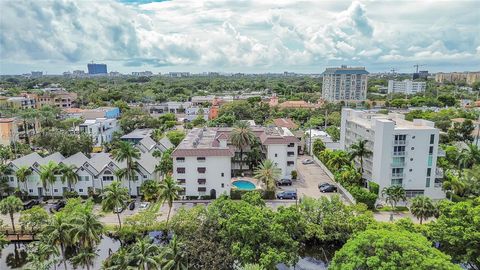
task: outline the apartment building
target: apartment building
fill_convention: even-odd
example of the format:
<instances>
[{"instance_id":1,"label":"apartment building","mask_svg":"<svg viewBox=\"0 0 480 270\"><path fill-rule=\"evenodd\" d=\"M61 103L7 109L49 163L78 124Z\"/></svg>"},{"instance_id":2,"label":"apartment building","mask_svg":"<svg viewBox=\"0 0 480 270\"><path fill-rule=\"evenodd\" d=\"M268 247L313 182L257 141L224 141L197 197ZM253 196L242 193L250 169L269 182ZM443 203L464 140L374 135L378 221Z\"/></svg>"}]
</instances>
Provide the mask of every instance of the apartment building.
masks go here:
<instances>
[{"instance_id":1,"label":"apartment building","mask_svg":"<svg viewBox=\"0 0 480 270\"><path fill-rule=\"evenodd\" d=\"M74 165L78 176L78 182L71 188L83 196L87 196L93 193L100 194L103 189L115 180L120 180L115 175L115 171L122 169L126 167L126 162L117 162L107 153L93 153L90 158L79 152L69 157L65 157L59 153L54 153L45 157L41 157L38 153L34 152L33 153L11 161L8 165L11 170L11 174L6 175L9 186L15 188L18 186L23 190L27 192L29 196L38 197L48 196L61 197L68 188L67 183L62 183L61 179L61 175L56 175L56 180L53 184L44 188L40 180L40 176L41 166L46 164L51 161L59 164ZM130 183L131 191L130 196L136 196L140 195L140 186L145 180L152 179L156 179L158 176L155 171L155 166L159 160L151 155L151 153L142 153L140 159L136 161L138 165L134 177ZM24 166L30 168L32 172L28 177L26 183L17 183L17 179L15 173L18 169ZM128 180L122 178L121 182L124 187L128 188L129 184Z\"/></svg>"},{"instance_id":2,"label":"apartment building","mask_svg":"<svg viewBox=\"0 0 480 270\"><path fill-rule=\"evenodd\" d=\"M464 82L469 85L471 85L475 82L480 80L480 72L456 72L444 73L440 72L435 74L435 80L437 83L454 82Z\"/></svg>"},{"instance_id":3,"label":"apartment building","mask_svg":"<svg viewBox=\"0 0 480 270\"><path fill-rule=\"evenodd\" d=\"M0 118L0 144L7 146L13 143L18 142L25 142L27 136L30 138L35 135L37 130L39 130L39 121L33 121L25 122L17 117L12 118Z\"/></svg>"},{"instance_id":4,"label":"apartment building","mask_svg":"<svg viewBox=\"0 0 480 270\"><path fill-rule=\"evenodd\" d=\"M233 128L193 128L186 137L177 147L172 154L174 171L173 172L173 177L183 189L182 195L189 196L199 196L208 195L214 198L222 194L230 194L232 174L239 169L238 158L239 160L239 150L231 144L230 138ZM295 170L299 141L287 128L267 127L251 127L253 132L260 142L262 151L266 158L272 160L281 171L282 177L290 177L292 170ZM249 167L245 164L242 169ZM248 152L249 148L243 151Z\"/></svg>"},{"instance_id":5,"label":"apartment building","mask_svg":"<svg viewBox=\"0 0 480 270\"><path fill-rule=\"evenodd\" d=\"M323 73L322 95L323 99L330 102L345 101L362 101L366 100L368 75L369 74L365 69L365 67L348 67L343 65L339 68L327 68Z\"/></svg>"},{"instance_id":6,"label":"apartment building","mask_svg":"<svg viewBox=\"0 0 480 270\"><path fill-rule=\"evenodd\" d=\"M28 95L21 95L23 96L7 97L0 97L0 107L7 107L21 109L25 109L36 108L36 100L35 98Z\"/></svg>"},{"instance_id":7,"label":"apartment building","mask_svg":"<svg viewBox=\"0 0 480 270\"><path fill-rule=\"evenodd\" d=\"M112 141L114 133L121 130L118 121L115 119L99 118L94 119L88 119L83 123L79 125L79 132L89 134L92 138L94 147L101 147L104 143L108 143Z\"/></svg>"},{"instance_id":8,"label":"apartment building","mask_svg":"<svg viewBox=\"0 0 480 270\"><path fill-rule=\"evenodd\" d=\"M439 151L439 130L434 127L434 122L418 119L407 122L402 114L392 114L384 115L344 108L342 111L340 145L341 149L348 150L351 145L361 140L367 140L366 146L374 154L364 158L364 177L368 180L373 181L380 185L380 189L394 185L400 185L407 191L407 197L423 195L436 199L441 199L445 197L441 187L443 174L441 170L437 168L437 159Z\"/></svg>"},{"instance_id":9,"label":"apartment building","mask_svg":"<svg viewBox=\"0 0 480 270\"><path fill-rule=\"evenodd\" d=\"M64 91L65 90L58 90L56 91L49 91L37 96L36 101L37 99L37 108L45 106L54 106L62 108L69 108L74 107L78 96L77 93Z\"/></svg>"},{"instance_id":10,"label":"apartment building","mask_svg":"<svg viewBox=\"0 0 480 270\"><path fill-rule=\"evenodd\" d=\"M397 93L408 95L414 94L422 92L425 92L426 88L426 82L418 82L410 80L396 81L398 80L389 80L388 83L388 94L392 94Z\"/></svg>"}]
</instances>

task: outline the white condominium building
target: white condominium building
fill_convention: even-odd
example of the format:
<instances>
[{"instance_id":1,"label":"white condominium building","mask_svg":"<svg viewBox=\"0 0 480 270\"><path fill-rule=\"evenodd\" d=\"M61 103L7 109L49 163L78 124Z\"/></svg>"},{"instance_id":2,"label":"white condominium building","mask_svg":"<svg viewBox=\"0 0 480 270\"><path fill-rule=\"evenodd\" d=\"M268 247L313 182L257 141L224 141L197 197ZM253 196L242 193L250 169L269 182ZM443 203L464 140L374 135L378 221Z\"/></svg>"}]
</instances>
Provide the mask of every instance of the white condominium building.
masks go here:
<instances>
[{"instance_id":1,"label":"white condominium building","mask_svg":"<svg viewBox=\"0 0 480 270\"><path fill-rule=\"evenodd\" d=\"M322 96L324 100L332 102L339 101L361 101L366 100L367 90L368 73L365 69L365 67L352 67L342 66L339 68L327 68L323 73Z\"/></svg>"},{"instance_id":2,"label":"white condominium building","mask_svg":"<svg viewBox=\"0 0 480 270\"><path fill-rule=\"evenodd\" d=\"M189 196L208 196L215 198L222 194L229 194L230 192L233 171L239 169L238 159L240 158L238 149L230 143L230 134L234 128L193 128L185 138L172 153L173 161L173 177L183 189L182 195ZM287 128L269 127L251 127L253 132L259 141L262 154L265 158L272 160L281 171L282 177L290 177L291 173L296 167L296 163L299 141ZM243 170L248 169L248 164L245 160L250 149L244 149Z\"/></svg>"},{"instance_id":3,"label":"white condominium building","mask_svg":"<svg viewBox=\"0 0 480 270\"><path fill-rule=\"evenodd\" d=\"M407 94L408 95L426 91L426 82L418 82L410 80L397 81L395 80L389 80L388 83L388 94L395 93Z\"/></svg>"},{"instance_id":4,"label":"white condominium building","mask_svg":"<svg viewBox=\"0 0 480 270\"><path fill-rule=\"evenodd\" d=\"M380 185L380 189L394 185L401 185L406 191L408 197L413 197L419 195L424 195L434 199L440 199L446 197L441 187L442 173L437 167L437 161L439 137L439 130L434 127L434 122L414 118L413 122L404 120L404 115L398 114L376 114L344 108L342 111L340 144L342 149L348 150L351 145L361 140L367 140L366 146L374 154L364 158L364 177L368 180L375 182Z\"/></svg>"}]
</instances>

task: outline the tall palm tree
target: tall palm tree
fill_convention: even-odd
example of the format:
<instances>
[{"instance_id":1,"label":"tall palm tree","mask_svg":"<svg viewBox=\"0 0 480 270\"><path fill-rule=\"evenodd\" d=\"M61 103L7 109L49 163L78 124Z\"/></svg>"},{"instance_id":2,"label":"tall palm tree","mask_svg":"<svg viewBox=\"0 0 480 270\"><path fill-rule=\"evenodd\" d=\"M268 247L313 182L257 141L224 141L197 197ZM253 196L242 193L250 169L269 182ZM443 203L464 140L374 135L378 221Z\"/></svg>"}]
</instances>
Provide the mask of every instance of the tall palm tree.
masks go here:
<instances>
[{"instance_id":1,"label":"tall palm tree","mask_svg":"<svg viewBox=\"0 0 480 270\"><path fill-rule=\"evenodd\" d=\"M29 126L34 120L36 116L36 114L34 110L32 109L24 109L26 110L22 110L20 114L19 114L23 122L24 133L25 139L26 144L30 145L29 130Z\"/></svg>"},{"instance_id":2,"label":"tall palm tree","mask_svg":"<svg viewBox=\"0 0 480 270\"><path fill-rule=\"evenodd\" d=\"M410 210L413 216L420 220L420 224L422 224L423 220L426 220L431 217L435 215L435 211L436 211L435 207L432 201L429 197L422 196L418 196L414 198L413 198L411 203Z\"/></svg>"},{"instance_id":3,"label":"tall palm tree","mask_svg":"<svg viewBox=\"0 0 480 270\"><path fill-rule=\"evenodd\" d=\"M72 189L72 185L74 185L78 182L78 178L79 178L76 172L78 168L74 165L69 165L62 163L59 166L58 170L61 175L61 179L62 183L63 183L67 182L69 190L70 192Z\"/></svg>"},{"instance_id":4,"label":"tall palm tree","mask_svg":"<svg viewBox=\"0 0 480 270\"><path fill-rule=\"evenodd\" d=\"M126 270L133 269L135 268L130 265L132 257L131 259L130 251L126 248L120 248L117 252L113 253L108 259L104 261L103 265L103 269L108 270Z\"/></svg>"},{"instance_id":5,"label":"tall palm tree","mask_svg":"<svg viewBox=\"0 0 480 270\"><path fill-rule=\"evenodd\" d=\"M121 162L126 161L127 178L129 185L129 194L131 194L131 181L135 172L135 168L136 162L140 157L140 150L134 147L131 143L124 141L120 141L114 146L116 147L112 150L112 154L116 161Z\"/></svg>"},{"instance_id":6,"label":"tall palm tree","mask_svg":"<svg viewBox=\"0 0 480 270\"><path fill-rule=\"evenodd\" d=\"M272 160L268 159L262 162L255 171L254 177L260 182L261 182L266 186L266 190L270 191L274 191L275 189L275 181L279 178L281 174L281 170L276 166Z\"/></svg>"},{"instance_id":7,"label":"tall palm tree","mask_svg":"<svg viewBox=\"0 0 480 270\"><path fill-rule=\"evenodd\" d=\"M58 164L53 161L50 161L49 163L40 166L40 180L44 189L46 189L47 185L50 184L51 186L51 197L53 200L53 184L54 184L56 180L55 173L57 172L58 168Z\"/></svg>"},{"instance_id":8,"label":"tall palm tree","mask_svg":"<svg viewBox=\"0 0 480 270\"><path fill-rule=\"evenodd\" d=\"M160 248L156 245L151 243L151 241L147 238L143 238L134 244L131 249L131 253L132 259L138 266L140 270L147 270L151 268L157 269L159 265L159 262L157 258L160 252Z\"/></svg>"},{"instance_id":9,"label":"tall palm tree","mask_svg":"<svg viewBox=\"0 0 480 270\"><path fill-rule=\"evenodd\" d=\"M186 262L181 251L180 244L176 236L174 236L168 245L164 248L159 256L161 261L161 266L163 270L184 270L188 269Z\"/></svg>"},{"instance_id":10,"label":"tall palm tree","mask_svg":"<svg viewBox=\"0 0 480 270\"><path fill-rule=\"evenodd\" d=\"M337 171L338 170L345 165L351 164L348 156L345 152L341 151L331 151L328 158L326 160L326 164L325 162L326 167L333 171ZM325 153L328 151L324 151L321 153Z\"/></svg>"},{"instance_id":11,"label":"tall palm tree","mask_svg":"<svg viewBox=\"0 0 480 270\"><path fill-rule=\"evenodd\" d=\"M72 218L71 222L72 225L71 235L74 243L79 243L81 247L87 248L92 248L99 243L104 229L103 224L99 221L97 216L90 210L85 209L78 215Z\"/></svg>"},{"instance_id":12,"label":"tall palm tree","mask_svg":"<svg viewBox=\"0 0 480 270\"><path fill-rule=\"evenodd\" d=\"M160 184L160 190L158 199L162 204L166 202L168 203L169 209L167 216L166 226L168 227L168 223L171 212L171 210L173 206L173 201L179 198L179 193L182 189L182 188L178 186L176 181L170 176L167 176Z\"/></svg>"},{"instance_id":13,"label":"tall palm tree","mask_svg":"<svg viewBox=\"0 0 480 270\"><path fill-rule=\"evenodd\" d=\"M364 158L369 156L372 155L372 151L366 148L367 140L359 140L357 143L350 145L349 153L350 155L350 160L352 160L358 157L360 161L360 168L362 175L364 171L363 164Z\"/></svg>"},{"instance_id":14,"label":"tall palm tree","mask_svg":"<svg viewBox=\"0 0 480 270\"><path fill-rule=\"evenodd\" d=\"M398 202L407 200L406 199L406 193L402 186L394 185L390 187L385 187L382 191L382 195L387 203L391 204L393 212L394 211L396 211L396 206Z\"/></svg>"},{"instance_id":15,"label":"tall palm tree","mask_svg":"<svg viewBox=\"0 0 480 270\"><path fill-rule=\"evenodd\" d=\"M71 244L71 230L73 227L64 213L59 212L52 216L42 232L42 235L45 236L46 241L54 246L59 245L65 270L67 269L66 264L66 255L65 250L67 245Z\"/></svg>"},{"instance_id":16,"label":"tall palm tree","mask_svg":"<svg viewBox=\"0 0 480 270\"><path fill-rule=\"evenodd\" d=\"M85 269L90 270L90 266L94 265L93 264L93 261L97 255L93 248L80 248L79 252L73 257L70 259L74 267L80 266L84 268Z\"/></svg>"},{"instance_id":17,"label":"tall palm tree","mask_svg":"<svg viewBox=\"0 0 480 270\"><path fill-rule=\"evenodd\" d=\"M27 184L28 175L29 177L32 173L32 171L29 167L25 166L21 166L16 172L17 183L17 187L20 189L19 183L21 182L24 183L25 187L25 191L28 191Z\"/></svg>"},{"instance_id":18,"label":"tall palm tree","mask_svg":"<svg viewBox=\"0 0 480 270\"><path fill-rule=\"evenodd\" d=\"M480 149L477 145L473 144L469 144L467 148L462 150L458 158L459 166L461 168L470 168L474 165L476 164L480 164Z\"/></svg>"},{"instance_id":19,"label":"tall palm tree","mask_svg":"<svg viewBox=\"0 0 480 270\"><path fill-rule=\"evenodd\" d=\"M18 212L22 210L23 210L23 204L21 200L17 197L13 196L8 196L10 197L5 198L1 201L0 202L0 213L4 215L9 215L11 220L12 230L13 228L14 233L16 232L15 227L14 218L13 214Z\"/></svg>"},{"instance_id":20,"label":"tall palm tree","mask_svg":"<svg viewBox=\"0 0 480 270\"><path fill-rule=\"evenodd\" d=\"M454 193L456 195L462 195L465 191L466 187L466 183L457 175L453 173L449 172L446 172L442 184L442 189L446 191L450 191L450 201L451 199L452 201Z\"/></svg>"},{"instance_id":21,"label":"tall palm tree","mask_svg":"<svg viewBox=\"0 0 480 270\"><path fill-rule=\"evenodd\" d=\"M246 121L241 121L236 124L236 125L231 134L230 137L232 144L240 150L240 173L242 172L243 162L243 152L245 148L254 142L255 138L255 136L251 129L249 125Z\"/></svg>"},{"instance_id":22,"label":"tall palm tree","mask_svg":"<svg viewBox=\"0 0 480 270\"><path fill-rule=\"evenodd\" d=\"M128 193L128 189L124 188L119 181L114 181L103 190L102 197L103 197L102 204L102 209L105 211L112 211L117 214L119 225L119 229L121 229L120 211L117 210L125 207L130 197Z\"/></svg>"}]
</instances>

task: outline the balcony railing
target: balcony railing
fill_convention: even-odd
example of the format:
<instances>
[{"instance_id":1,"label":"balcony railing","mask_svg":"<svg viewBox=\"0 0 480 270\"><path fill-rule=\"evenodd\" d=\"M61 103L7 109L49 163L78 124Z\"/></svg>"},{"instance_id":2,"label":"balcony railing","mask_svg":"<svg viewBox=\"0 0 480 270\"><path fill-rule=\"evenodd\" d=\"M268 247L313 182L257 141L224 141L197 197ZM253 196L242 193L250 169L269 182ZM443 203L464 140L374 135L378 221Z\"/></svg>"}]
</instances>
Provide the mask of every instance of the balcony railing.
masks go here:
<instances>
[{"instance_id":1,"label":"balcony railing","mask_svg":"<svg viewBox=\"0 0 480 270\"><path fill-rule=\"evenodd\" d=\"M405 175L405 173L392 173L391 176L393 178L403 178Z\"/></svg>"},{"instance_id":2,"label":"balcony railing","mask_svg":"<svg viewBox=\"0 0 480 270\"><path fill-rule=\"evenodd\" d=\"M406 140L395 140L394 143L394 145L406 145Z\"/></svg>"},{"instance_id":3,"label":"balcony railing","mask_svg":"<svg viewBox=\"0 0 480 270\"><path fill-rule=\"evenodd\" d=\"M392 164L391 162L391 167L403 167L405 166L405 162L393 162Z\"/></svg>"},{"instance_id":4,"label":"balcony railing","mask_svg":"<svg viewBox=\"0 0 480 270\"><path fill-rule=\"evenodd\" d=\"M393 156L405 156L405 151L400 151L402 152L393 152Z\"/></svg>"}]
</instances>

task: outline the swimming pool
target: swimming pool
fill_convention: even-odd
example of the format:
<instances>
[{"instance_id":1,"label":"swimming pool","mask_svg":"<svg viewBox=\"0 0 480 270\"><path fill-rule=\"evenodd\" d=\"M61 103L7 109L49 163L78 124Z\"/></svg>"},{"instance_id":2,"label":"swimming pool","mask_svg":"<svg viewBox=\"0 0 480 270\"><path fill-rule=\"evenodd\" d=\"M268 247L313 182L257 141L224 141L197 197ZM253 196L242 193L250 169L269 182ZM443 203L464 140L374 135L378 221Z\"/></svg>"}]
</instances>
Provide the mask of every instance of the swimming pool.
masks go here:
<instances>
[{"instance_id":1,"label":"swimming pool","mask_svg":"<svg viewBox=\"0 0 480 270\"><path fill-rule=\"evenodd\" d=\"M250 181L242 180L236 180L238 181L234 181L232 184L240 190L255 190L256 188L256 186L252 183Z\"/></svg>"}]
</instances>

